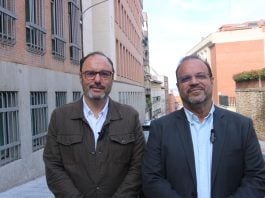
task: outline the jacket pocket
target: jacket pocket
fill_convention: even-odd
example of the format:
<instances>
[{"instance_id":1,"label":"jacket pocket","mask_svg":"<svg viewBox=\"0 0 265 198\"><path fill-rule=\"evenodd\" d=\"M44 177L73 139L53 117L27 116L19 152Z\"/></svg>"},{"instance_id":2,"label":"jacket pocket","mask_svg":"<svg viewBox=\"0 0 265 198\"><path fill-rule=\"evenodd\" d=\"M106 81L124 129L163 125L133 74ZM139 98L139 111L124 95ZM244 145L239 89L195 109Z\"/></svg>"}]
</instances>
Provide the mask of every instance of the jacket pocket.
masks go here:
<instances>
[{"instance_id":1,"label":"jacket pocket","mask_svg":"<svg viewBox=\"0 0 265 198\"><path fill-rule=\"evenodd\" d=\"M109 137L111 141L110 146L110 151L112 154L112 158L115 163L129 163L129 162L132 152L136 138L134 133L128 133L126 134L120 134L110 135Z\"/></svg>"},{"instance_id":2,"label":"jacket pocket","mask_svg":"<svg viewBox=\"0 0 265 198\"><path fill-rule=\"evenodd\" d=\"M58 135L57 138L57 142L63 145L68 146L73 144L82 142L82 135Z\"/></svg>"},{"instance_id":3,"label":"jacket pocket","mask_svg":"<svg viewBox=\"0 0 265 198\"><path fill-rule=\"evenodd\" d=\"M124 145L131 143L135 141L135 134L130 133L128 134L124 134L110 135L110 139L113 141L118 143Z\"/></svg>"},{"instance_id":4,"label":"jacket pocket","mask_svg":"<svg viewBox=\"0 0 265 198\"><path fill-rule=\"evenodd\" d=\"M82 135L58 135L57 138L57 143L59 144L59 148L61 153L63 163L66 164L73 164L77 162L77 157L75 153L75 151L80 145L81 142L82 144Z\"/></svg>"}]
</instances>

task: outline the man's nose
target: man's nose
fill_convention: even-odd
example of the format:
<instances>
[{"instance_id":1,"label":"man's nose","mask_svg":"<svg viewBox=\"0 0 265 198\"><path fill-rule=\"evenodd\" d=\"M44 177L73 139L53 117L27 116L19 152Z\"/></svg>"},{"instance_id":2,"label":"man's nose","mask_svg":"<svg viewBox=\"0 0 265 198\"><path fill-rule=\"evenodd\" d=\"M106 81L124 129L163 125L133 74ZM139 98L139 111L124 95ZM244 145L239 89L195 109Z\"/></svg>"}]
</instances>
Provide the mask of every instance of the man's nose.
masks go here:
<instances>
[{"instance_id":1,"label":"man's nose","mask_svg":"<svg viewBox=\"0 0 265 198\"><path fill-rule=\"evenodd\" d=\"M197 80L196 76L192 76L190 82L192 84L197 84L198 82L198 78Z\"/></svg>"},{"instance_id":2,"label":"man's nose","mask_svg":"<svg viewBox=\"0 0 265 198\"><path fill-rule=\"evenodd\" d=\"M100 74L98 73L96 73L94 81L95 80L96 81L100 81L101 79Z\"/></svg>"}]
</instances>

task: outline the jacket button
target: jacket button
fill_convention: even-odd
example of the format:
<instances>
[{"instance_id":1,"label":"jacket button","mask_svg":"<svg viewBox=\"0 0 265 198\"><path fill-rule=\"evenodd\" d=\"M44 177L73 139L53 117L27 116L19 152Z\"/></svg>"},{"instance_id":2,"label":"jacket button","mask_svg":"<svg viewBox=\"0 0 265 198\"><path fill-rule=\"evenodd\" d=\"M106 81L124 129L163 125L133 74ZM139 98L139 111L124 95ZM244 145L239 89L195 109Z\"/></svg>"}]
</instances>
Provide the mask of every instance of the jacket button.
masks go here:
<instances>
[{"instance_id":1,"label":"jacket button","mask_svg":"<svg viewBox=\"0 0 265 198\"><path fill-rule=\"evenodd\" d=\"M97 185L96 190L99 190L101 188L98 186Z\"/></svg>"}]
</instances>

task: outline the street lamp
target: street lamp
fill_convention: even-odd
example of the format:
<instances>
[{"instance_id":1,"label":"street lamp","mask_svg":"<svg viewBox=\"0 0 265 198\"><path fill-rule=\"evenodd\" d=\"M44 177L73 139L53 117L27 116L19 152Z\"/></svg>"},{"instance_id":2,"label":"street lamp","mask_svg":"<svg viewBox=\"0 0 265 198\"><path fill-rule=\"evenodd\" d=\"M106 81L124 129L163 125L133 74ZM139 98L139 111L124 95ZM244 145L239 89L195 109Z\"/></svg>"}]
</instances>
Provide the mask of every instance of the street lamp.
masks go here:
<instances>
[{"instance_id":1,"label":"street lamp","mask_svg":"<svg viewBox=\"0 0 265 198\"><path fill-rule=\"evenodd\" d=\"M105 2L109 0L103 0L103 1L96 3L92 5L87 8L82 12L82 17L85 12L93 7Z\"/></svg>"}]
</instances>

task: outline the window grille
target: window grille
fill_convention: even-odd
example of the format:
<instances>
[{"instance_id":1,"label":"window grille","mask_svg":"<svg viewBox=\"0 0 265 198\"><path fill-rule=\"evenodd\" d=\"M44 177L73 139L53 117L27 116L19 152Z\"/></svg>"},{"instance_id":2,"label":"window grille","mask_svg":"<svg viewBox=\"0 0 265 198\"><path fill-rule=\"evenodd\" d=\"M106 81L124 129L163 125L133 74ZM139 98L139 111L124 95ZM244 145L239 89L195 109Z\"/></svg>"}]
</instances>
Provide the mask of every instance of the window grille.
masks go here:
<instances>
[{"instance_id":1,"label":"window grille","mask_svg":"<svg viewBox=\"0 0 265 198\"><path fill-rule=\"evenodd\" d=\"M73 92L73 101L76 101L80 99L81 97L81 92L77 91Z\"/></svg>"},{"instance_id":2,"label":"window grille","mask_svg":"<svg viewBox=\"0 0 265 198\"><path fill-rule=\"evenodd\" d=\"M56 107L59 107L65 104L66 104L66 92L57 92L55 93L56 97Z\"/></svg>"},{"instance_id":3,"label":"window grille","mask_svg":"<svg viewBox=\"0 0 265 198\"><path fill-rule=\"evenodd\" d=\"M46 139L48 127L48 112L47 97L47 93L45 92L31 92L30 98L31 118L32 141L33 152L40 149L43 148L46 142Z\"/></svg>"},{"instance_id":4,"label":"window grille","mask_svg":"<svg viewBox=\"0 0 265 198\"><path fill-rule=\"evenodd\" d=\"M66 43L64 37L64 30L63 32L64 26L64 4L63 0L51 0L51 16L52 36L52 53L55 58L59 59L64 60L65 56L65 47Z\"/></svg>"},{"instance_id":5,"label":"window grille","mask_svg":"<svg viewBox=\"0 0 265 198\"><path fill-rule=\"evenodd\" d=\"M15 0L0 0L0 43L8 45L14 45L15 43L16 38L15 25L16 20L15 11Z\"/></svg>"},{"instance_id":6,"label":"window grille","mask_svg":"<svg viewBox=\"0 0 265 198\"><path fill-rule=\"evenodd\" d=\"M27 50L33 53L40 54L42 54L41 55L45 53L45 45L46 31L44 27L45 27L45 9L44 0L26 0L26 29L26 40Z\"/></svg>"},{"instance_id":7,"label":"window grille","mask_svg":"<svg viewBox=\"0 0 265 198\"><path fill-rule=\"evenodd\" d=\"M70 52L70 57L71 61L75 64L79 64L80 58L80 35L80 23L79 8L79 4L77 0L69 0L68 4L69 22L69 26Z\"/></svg>"},{"instance_id":8,"label":"window grille","mask_svg":"<svg viewBox=\"0 0 265 198\"><path fill-rule=\"evenodd\" d=\"M21 147L19 129L19 117L18 100L18 96L17 92L0 92L0 166L2 166L6 164L21 158Z\"/></svg>"}]
</instances>

